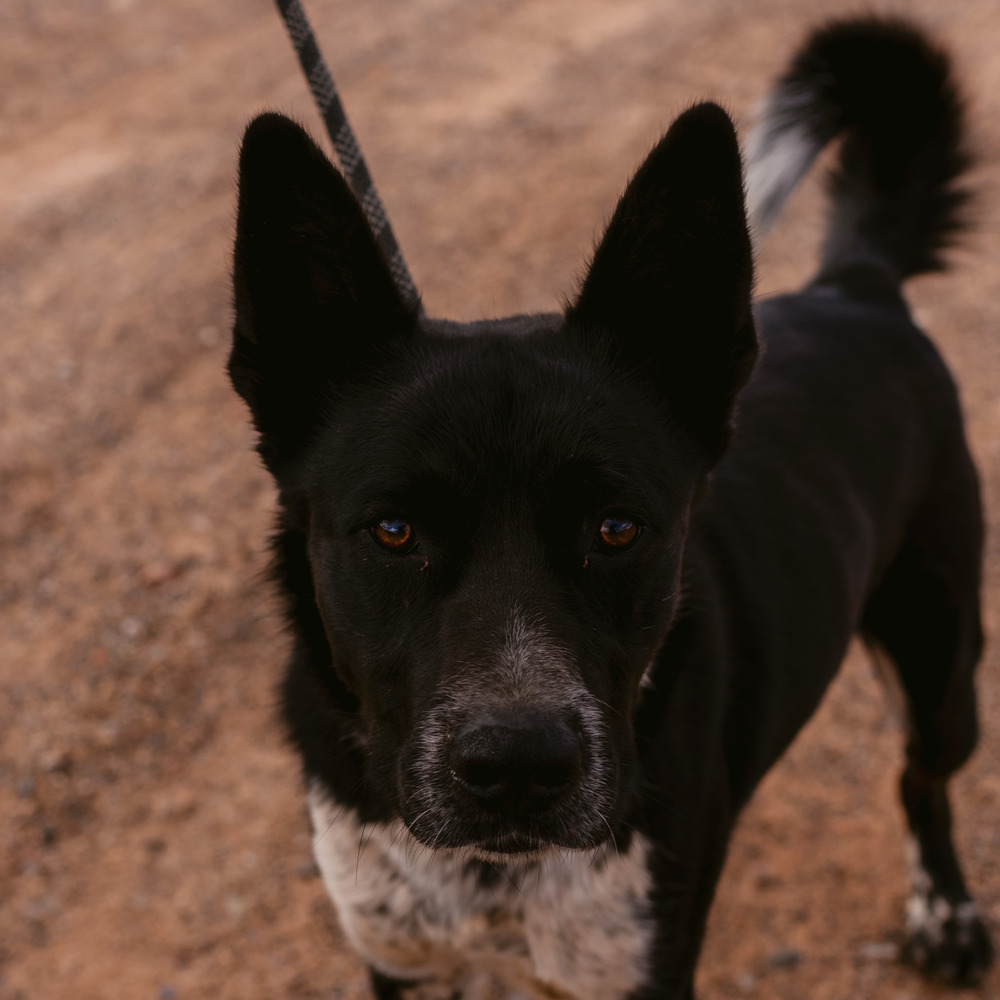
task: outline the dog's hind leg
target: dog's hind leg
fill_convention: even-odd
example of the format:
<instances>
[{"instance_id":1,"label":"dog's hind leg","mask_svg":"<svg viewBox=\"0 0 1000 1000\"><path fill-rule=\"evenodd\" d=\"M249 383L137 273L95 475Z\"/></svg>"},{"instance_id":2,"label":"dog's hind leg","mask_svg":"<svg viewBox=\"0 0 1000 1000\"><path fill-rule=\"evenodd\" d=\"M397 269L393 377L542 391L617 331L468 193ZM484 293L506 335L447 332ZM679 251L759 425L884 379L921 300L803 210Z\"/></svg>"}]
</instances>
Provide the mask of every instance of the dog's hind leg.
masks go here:
<instances>
[{"instance_id":1,"label":"dog's hind leg","mask_svg":"<svg viewBox=\"0 0 1000 1000\"><path fill-rule=\"evenodd\" d=\"M967 889L953 845L947 780L969 757L978 739L973 675L982 647L979 601L981 522L974 476L968 464L956 479L942 480L937 501L917 524L867 604L862 635L880 653L886 653L901 688L907 762L901 778L901 794L909 830L912 888L907 907L907 942L903 957L929 976L957 983L977 982L991 962L992 950L984 924Z\"/></svg>"}]
</instances>

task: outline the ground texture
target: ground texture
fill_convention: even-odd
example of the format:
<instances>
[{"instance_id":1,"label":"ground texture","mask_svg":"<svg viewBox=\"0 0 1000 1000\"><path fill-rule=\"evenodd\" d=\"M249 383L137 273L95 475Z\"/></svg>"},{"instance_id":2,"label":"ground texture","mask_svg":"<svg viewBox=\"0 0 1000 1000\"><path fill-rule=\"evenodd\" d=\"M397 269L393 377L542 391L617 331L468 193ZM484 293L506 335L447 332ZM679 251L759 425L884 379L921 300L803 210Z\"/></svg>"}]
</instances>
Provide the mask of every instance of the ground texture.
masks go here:
<instances>
[{"instance_id":1,"label":"ground texture","mask_svg":"<svg viewBox=\"0 0 1000 1000\"><path fill-rule=\"evenodd\" d=\"M345 946L314 869L297 770L274 716L274 689L286 644L263 574L274 495L255 457L245 412L225 381L235 155L242 127L255 110L278 107L321 130L278 18L267 0L5 0L0 6L0 822L0 999L152 1000L364 997L364 972ZM673 115L699 96L721 99L742 121L810 23L856 7L836 0L475 0L311 0L311 12L429 311L457 318L554 308L569 293L624 180ZM822 709L747 810L719 891L699 979L703 998L904 999L946 996L894 962L906 887L895 779L901 741L864 657L855 652ZM910 298L960 382L991 524L1000 516L1000 5L993 0L897 0L955 51L981 155L977 228L947 274L913 283ZM985 740L956 783L957 840L986 917L1000 933L1000 654L995 607L1000 590L1000 532L988 544L985 611L991 642L980 675ZM805 188L760 254L760 292L792 288L809 273L822 220L817 185ZM975 996L1000 997L998 973Z\"/></svg>"}]
</instances>

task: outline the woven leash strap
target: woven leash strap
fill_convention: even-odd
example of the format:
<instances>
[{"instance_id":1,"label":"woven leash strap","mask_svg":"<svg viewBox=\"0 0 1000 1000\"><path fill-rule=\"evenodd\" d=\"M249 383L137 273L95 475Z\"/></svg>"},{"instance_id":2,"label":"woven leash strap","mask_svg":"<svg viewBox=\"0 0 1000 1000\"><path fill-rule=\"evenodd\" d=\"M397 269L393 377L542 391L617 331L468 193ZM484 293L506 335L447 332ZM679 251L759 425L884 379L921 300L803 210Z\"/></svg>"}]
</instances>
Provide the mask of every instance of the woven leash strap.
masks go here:
<instances>
[{"instance_id":1,"label":"woven leash strap","mask_svg":"<svg viewBox=\"0 0 1000 1000\"><path fill-rule=\"evenodd\" d=\"M322 56L300 0L276 0L278 6L315 100L322 116L348 184L360 203L386 260L396 285L407 304L421 311L419 296L392 229L382 202L377 193L356 137L348 121L332 77Z\"/></svg>"}]
</instances>

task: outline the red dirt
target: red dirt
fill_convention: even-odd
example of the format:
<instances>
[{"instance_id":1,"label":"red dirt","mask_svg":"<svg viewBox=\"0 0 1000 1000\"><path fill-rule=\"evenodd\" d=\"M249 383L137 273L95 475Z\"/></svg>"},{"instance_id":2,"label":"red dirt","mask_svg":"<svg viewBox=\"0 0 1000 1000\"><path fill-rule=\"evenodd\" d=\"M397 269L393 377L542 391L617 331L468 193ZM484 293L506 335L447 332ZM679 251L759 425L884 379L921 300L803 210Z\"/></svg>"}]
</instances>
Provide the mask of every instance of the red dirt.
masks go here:
<instances>
[{"instance_id":1,"label":"red dirt","mask_svg":"<svg viewBox=\"0 0 1000 1000\"><path fill-rule=\"evenodd\" d=\"M262 574L274 492L254 456L246 414L224 379L236 149L243 123L261 107L280 107L321 130L283 30L268 0L7 0L0 10L0 486L0 608L0 999L362 998L363 970L345 947L312 863L297 770L275 718L273 691L286 645ZM677 111L700 96L721 98L742 120L810 23L857 6L831 0L623 0L313 1L309 8L430 313L462 318L555 307L569 291L627 175ZM699 980L703 998L903 999L946 996L885 957L898 938L906 887L895 785L901 743L863 656L853 654L820 713L760 791L736 836L713 915ZM914 283L911 298L961 384L991 524L1000 510L1000 10L994 0L900 1L952 48L967 88L980 150L978 229L948 274ZM983 746L955 783L959 849L986 916L1000 932L1000 643L992 642L981 670ZM760 291L790 288L809 273L822 216L815 183L801 193L760 257ZM994 530L987 554L986 625L995 633L1000 551ZM974 995L1000 997L1000 972Z\"/></svg>"}]
</instances>

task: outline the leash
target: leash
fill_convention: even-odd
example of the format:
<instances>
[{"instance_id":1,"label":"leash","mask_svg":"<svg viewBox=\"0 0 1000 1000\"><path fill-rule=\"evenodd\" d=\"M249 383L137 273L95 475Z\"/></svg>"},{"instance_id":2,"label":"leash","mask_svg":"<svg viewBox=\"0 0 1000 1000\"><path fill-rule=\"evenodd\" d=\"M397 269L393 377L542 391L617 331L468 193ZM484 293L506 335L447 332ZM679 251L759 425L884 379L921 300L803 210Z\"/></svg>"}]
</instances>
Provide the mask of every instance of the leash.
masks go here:
<instances>
[{"instance_id":1,"label":"leash","mask_svg":"<svg viewBox=\"0 0 1000 1000\"><path fill-rule=\"evenodd\" d=\"M323 58L300 0L277 0L277 4L349 186L360 203L388 265L394 281L406 304L422 313L420 299L387 216L384 206L376 190L356 137L348 121L331 74Z\"/></svg>"}]
</instances>

